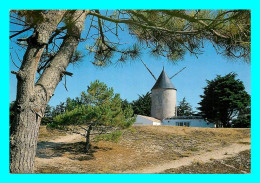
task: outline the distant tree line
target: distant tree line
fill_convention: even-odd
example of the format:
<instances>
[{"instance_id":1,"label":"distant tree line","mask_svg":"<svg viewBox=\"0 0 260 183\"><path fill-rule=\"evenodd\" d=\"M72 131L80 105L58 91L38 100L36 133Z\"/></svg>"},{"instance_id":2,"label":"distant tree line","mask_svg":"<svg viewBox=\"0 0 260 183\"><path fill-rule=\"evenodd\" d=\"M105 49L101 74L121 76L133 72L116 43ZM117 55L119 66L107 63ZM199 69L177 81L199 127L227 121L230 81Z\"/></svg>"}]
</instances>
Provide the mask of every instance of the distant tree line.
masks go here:
<instances>
[{"instance_id":1,"label":"distant tree line","mask_svg":"<svg viewBox=\"0 0 260 183\"><path fill-rule=\"evenodd\" d=\"M201 99L199 103L198 112L193 111L192 107L185 97L180 101L177 107L177 116L202 116L208 121L216 124L217 127L249 128L251 127L251 99L250 95L246 91L243 82L236 78L237 74L235 73L230 73L224 76L218 76L211 81L207 80L207 85L204 89L203 95L200 95ZM151 106L151 94L152 93L148 92L144 95L139 95L139 98L130 103L131 104L135 114L150 116Z\"/></svg>"},{"instance_id":2,"label":"distant tree line","mask_svg":"<svg viewBox=\"0 0 260 183\"><path fill-rule=\"evenodd\" d=\"M151 94L152 93L148 92L144 95L139 95L139 98L138 99L133 101L130 103L133 109L135 114L143 115L146 116L150 116L151 114Z\"/></svg>"},{"instance_id":3,"label":"distant tree line","mask_svg":"<svg viewBox=\"0 0 260 183\"><path fill-rule=\"evenodd\" d=\"M251 128L251 99L250 95L246 92L244 87L243 82L236 78L237 74L233 73L230 73L224 76L218 76L211 81L207 80L207 86L204 88L203 95L200 95L201 101L197 104L201 105L197 108L199 112L192 111L192 107L185 97L180 101L177 107L177 116L195 116L200 115L204 117L207 121L215 123L217 127ZM80 97L76 97L75 99L67 98L65 102L62 102L54 107L47 105L45 112L45 115L42 120L41 124L45 125L53 123L53 119L57 116L73 110L78 106L87 104L86 93L82 92ZM151 114L151 94L152 93L148 92L143 95L139 95L138 99L131 102L124 100L120 99L120 103L122 110L130 109L133 110L133 114L137 114L141 115L150 116ZM13 109L15 105L14 101L10 103L10 121L13 121L14 113Z\"/></svg>"}]
</instances>

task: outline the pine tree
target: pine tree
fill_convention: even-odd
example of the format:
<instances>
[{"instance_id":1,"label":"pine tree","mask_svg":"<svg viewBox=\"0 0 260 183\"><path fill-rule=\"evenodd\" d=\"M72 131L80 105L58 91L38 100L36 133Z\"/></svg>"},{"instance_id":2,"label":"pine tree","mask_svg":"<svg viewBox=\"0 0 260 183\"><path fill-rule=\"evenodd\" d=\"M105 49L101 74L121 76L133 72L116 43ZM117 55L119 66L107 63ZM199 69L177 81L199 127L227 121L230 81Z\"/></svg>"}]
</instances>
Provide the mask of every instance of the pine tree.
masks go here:
<instances>
[{"instance_id":1,"label":"pine tree","mask_svg":"<svg viewBox=\"0 0 260 183\"><path fill-rule=\"evenodd\" d=\"M85 146L85 152L89 152L91 145L90 141L90 137L93 131L100 134L105 133L110 133L118 129L127 128L132 125L135 120L133 116L133 109L129 106L122 110L122 100L119 94L114 94L113 88L108 88L105 84L97 80L88 86L87 92L81 92L81 100L87 102L77 106L72 110L67 110L62 114L58 115L54 118L54 122L47 127L56 128L69 131L80 134L85 137L86 141Z\"/></svg>"},{"instance_id":2,"label":"pine tree","mask_svg":"<svg viewBox=\"0 0 260 183\"><path fill-rule=\"evenodd\" d=\"M177 115L180 116L191 116L195 113L192 111L192 109L191 105L187 102L185 96L182 101L180 101L179 105L177 107Z\"/></svg>"},{"instance_id":3,"label":"pine tree","mask_svg":"<svg viewBox=\"0 0 260 183\"><path fill-rule=\"evenodd\" d=\"M122 64L129 60L139 59L142 51L146 49L153 55L166 57L170 61L182 60L187 53L197 56L203 53L202 49L206 43L212 44L217 52L229 58L243 58L246 62L250 62L251 44L251 10L129 10L115 10L101 11L96 10L10 10L10 47L15 48L10 50L10 59L17 67L18 71L10 71L17 76L17 95L13 122L10 129L10 171L16 173L32 173L34 169L34 154L36 154L37 140L41 120L44 115L45 108L61 80L73 74L66 70L69 64L73 64L77 61L82 60L82 54L76 51L79 42L86 41L89 58L94 65L103 67L113 64ZM127 46L120 41L125 34L129 34L138 40ZM16 54L20 49L23 57L14 59ZM17 46L22 48L17 50Z\"/></svg>"},{"instance_id":4,"label":"pine tree","mask_svg":"<svg viewBox=\"0 0 260 183\"><path fill-rule=\"evenodd\" d=\"M239 112L247 108L250 104L250 95L246 92L244 87L243 82L236 78L237 74L233 73L228 74L224 76L218 75L215 79L211 80L212 81L207 80L207 85L204 89L204 94L199 96L203 99L199 102L200 107L198 108L201 112L203 116L207 118L211 122L216 123L217 127L230 127L232 123L230 123L233 118L238 116Z\"/></svg>"},{"instance_id":5,"label":"pine tree","mask_svg":"<svg viewBox=\"0 0 260 183\"><path fill-rule=\"evenodd\" d=\"M151 114L151 94L152 93L148 92L144 95L139 95L139 98L136 100L132 102L132 106L134 111L134 114L144 115L146 116L150 116Z\"/></svg>"}]
</instances>

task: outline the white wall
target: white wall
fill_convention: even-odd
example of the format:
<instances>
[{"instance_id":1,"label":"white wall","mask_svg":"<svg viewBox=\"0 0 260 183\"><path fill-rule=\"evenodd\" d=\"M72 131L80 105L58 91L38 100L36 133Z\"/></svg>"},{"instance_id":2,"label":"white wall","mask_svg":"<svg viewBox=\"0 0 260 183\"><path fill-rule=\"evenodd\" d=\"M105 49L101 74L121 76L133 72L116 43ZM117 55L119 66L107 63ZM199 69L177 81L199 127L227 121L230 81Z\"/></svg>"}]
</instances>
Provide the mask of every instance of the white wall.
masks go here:
<instances>
[{"instance_id":1,"label":"white wall","mask_svg":"<svg viewBox=\"0 0 260 183\"><path fill-rule=\"evenodd\" d=\"M162 125L170 125L177 126L176 122L189 122L191 128L192 127L203 127L214 128L215 126L216 125L212 123L208 123L203 119L166 119L162 121Z\"/></svg>"},{"instance_id":2,"label":"white wall","mask_svg":"<svg viewBox=\"0 0 260 183\"><path fill-rule=\"evenodd\" d=\"M135 121L134 125L166 125L179 126L175 123L180 122L189 122L191 128L192 127L201 127L214 128L215 126L216 125L212 123L208 123L203 119L165 119L161 121L163 122L154 121L151 119L147 119L145 116L137 115L136 122Z\"/></svg>"},{"instance_id":3,"label":"white wall","mask_svg":"<svg viewBox=\"0 0 260 183\"><path fill-rule=\"evenodd\" d=\"M157 119L162 120L162 119L174 116L176 116L176 90L174 89L154 89L152 90L151 101L151 116Z\"/></svg>"},{"instance_id":4,"label":"white wall","mask_svg":"<svg viewBox=\"0 0 260 183\"><path fill-rule=\"evenodd\" d=\"M159 122L153 122L153 125L157 125L155 126L160 125L162 124Z\"/></svg>"},{"instance_id":5,"label":"white wall","mask_svg":"<svg viewBox=\"0 0 260 183\"><path fill-rule=\"evenodd\" d=\"M135 121L134 125L153 125L153 121L142 117L143 116L137 115L136 119L136 123Z\"/></svg>"}]
</instances>

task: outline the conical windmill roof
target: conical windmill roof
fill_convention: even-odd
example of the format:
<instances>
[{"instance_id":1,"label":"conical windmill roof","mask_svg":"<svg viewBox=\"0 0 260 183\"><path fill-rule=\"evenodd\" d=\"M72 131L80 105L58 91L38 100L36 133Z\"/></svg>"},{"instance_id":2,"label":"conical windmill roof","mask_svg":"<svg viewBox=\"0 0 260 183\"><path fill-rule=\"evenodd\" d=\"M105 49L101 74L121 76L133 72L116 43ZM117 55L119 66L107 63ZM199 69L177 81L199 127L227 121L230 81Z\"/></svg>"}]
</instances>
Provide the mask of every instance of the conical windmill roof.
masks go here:
<instances>
[{"instance_id":1,"label":"conical windmill roof","mask_svg":"<svg viewBox=\"0 0 260 183\"><path fill-rule=\"evenodd\" d=\"M177 90L176 89L171 81L164 70L164 67L160 75L152 89L173 89Z\"/></svg>"}]
</instances>

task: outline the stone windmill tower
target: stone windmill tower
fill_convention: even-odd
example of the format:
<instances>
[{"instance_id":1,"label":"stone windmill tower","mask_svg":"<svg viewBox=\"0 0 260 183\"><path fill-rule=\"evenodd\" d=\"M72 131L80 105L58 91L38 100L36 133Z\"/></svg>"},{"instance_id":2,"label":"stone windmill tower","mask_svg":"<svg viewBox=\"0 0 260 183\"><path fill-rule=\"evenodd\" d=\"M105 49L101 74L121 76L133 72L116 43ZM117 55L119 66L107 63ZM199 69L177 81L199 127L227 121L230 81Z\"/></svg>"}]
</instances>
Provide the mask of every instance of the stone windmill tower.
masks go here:
<instances>
[{"instance_id":1,"label":"stone windmill tower","mask_svg":"<svg viewBox=\"0 0 260 183\"><path fill-rule=\"evenodd\" d=\"M170 117L176 116L177 112L176 111L176 94L177 90L176 89L169 78L166 73L163 69L160 75L155 84L151 90L152 93L151 96L152 103L151 108L151 116L153 117L161 120L165 118Z\"/></svg>"},{"instance_id":2,"label":"stone windmill tower","mask_svg":"<svg viewBox=\"0 0 260 183\"><path fill-rule=\"evenodd\" d=\"M160 120L171 117L176 116L177 116L177 108L176 103L177 99L176 97L177 89L176 89L171 81L171 79L177 75L179 73L186 68L187 67L185 67L171 77L169 78L164 69L164 67L160 75L157 80L156 78L142 60L141 59L142 62L156 81L154 85L151 90L151 98L152 102L151 107L151 116Z\"/></svg>"}]
</instances>

